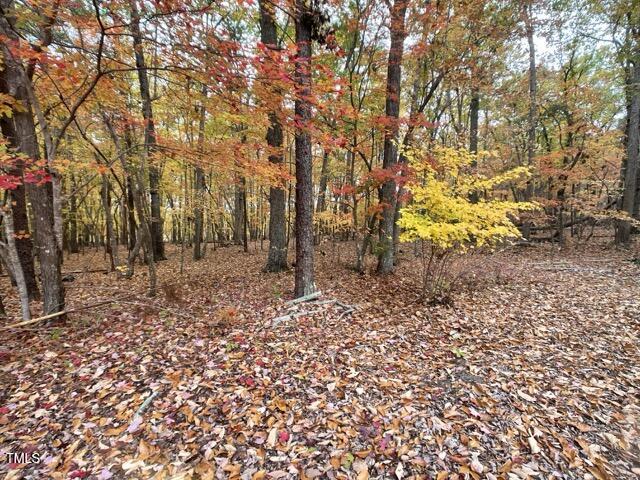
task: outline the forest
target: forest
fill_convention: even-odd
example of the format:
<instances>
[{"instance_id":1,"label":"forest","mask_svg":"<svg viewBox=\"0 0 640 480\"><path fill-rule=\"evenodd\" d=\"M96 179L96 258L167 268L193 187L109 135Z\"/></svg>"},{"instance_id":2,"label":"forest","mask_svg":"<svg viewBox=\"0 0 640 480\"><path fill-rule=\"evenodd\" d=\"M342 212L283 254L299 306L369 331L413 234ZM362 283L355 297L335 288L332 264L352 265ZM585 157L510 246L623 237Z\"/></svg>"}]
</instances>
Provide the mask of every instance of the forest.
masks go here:
<instances>
[{"instance_id":1,"label":"forest","mask_svg":"<svg viewBox=\"0 0 640 480\"><path fill-rule=\"evenodd\" d=\"M0 0L0 475L6 480L31 479L358 479L544 479L631 480L640 476L640 1L629 0Z\"/></svg>"}]
</instances>

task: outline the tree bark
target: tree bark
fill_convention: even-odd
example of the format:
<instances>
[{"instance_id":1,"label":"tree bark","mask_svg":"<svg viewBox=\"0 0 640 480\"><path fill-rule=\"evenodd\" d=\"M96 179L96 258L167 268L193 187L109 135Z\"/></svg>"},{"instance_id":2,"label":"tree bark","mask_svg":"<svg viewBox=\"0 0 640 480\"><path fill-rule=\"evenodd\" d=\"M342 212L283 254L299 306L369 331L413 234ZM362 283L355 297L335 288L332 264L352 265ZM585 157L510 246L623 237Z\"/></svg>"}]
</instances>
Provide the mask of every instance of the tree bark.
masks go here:
<instances>
[{"instance_id":1,"label":"tree bark","mask_svg":"<svg viewBox=\"0 0 640 480\"><path fill-rule=\"evenodd\" d=\"M473 88L471 96L469 110L469 124L470 128L469 133L469 151L474 154L477 154L478 150L478 129L479 121L480 97L477 88Z\"/></svg>"},{"instance_id":2,"label":"tree bark","mask_svg":"<svg viewBox=\"0 0 640 480\"><path fill-rule=\"evenodd\" d=\"M119 265L117 244L116 237L113 225L113 218L111 210L110 187L106 174L102 174L101 198L104 211L106 228L106 239L105 246L110 257L111 271L114 271Z\"/></svg>"},{"instance_id":3,"label":"tree bark","mask_svg":"<svg viewBox=\"0 0 640 480\"><path fill-rule=\"evenodd\" d=\"M19 294L22 315L24 320L29 320L31 316L29 305L29 293L19 257L15 240L15 234L14 223L11 210L8 208L4 215L5 231L7 238L7 258L5 260L12 265L14 276Z\"/></svg>"},{"instance_id":4,"label":"tree bark","mask_svg":"<svg viewBox=\"0 0 640 480\"><path fill-rule=\"evenodd\" d=\"M136 0L130 0L131 14L132 14L131 25L136 65L142 101L142 110L144 122L144 142L148 166L151 217L150 222L151 238L153 246L154 261L165 260L163 229L163 221L161 215L161 203L159 190L160 186L160 170L154 163L153 154L156 150L157 142L150 89L140 27L140 19Z\"/></svg>"},{"instance_id":5,"label":"tree bark","mask_svg":"<svg viewBox=\"0 0 640 480\"><path fill-rule=\"evenodd\" d=\"M285 190L282 185L271 185L269 192L269 249L265 271L272 272L279 272L288 269L287 256L286 220L285 214L286 208ZM273 4L266 0L260 0L260 20L261 42L268 48L272 50L279 50ZM270 150L268 158L270 163L276 166L281 166L284 161L282 149L283 137L282 127L275 111L270 111L268 115L270 122L266 137L267 143ZM273 91L277 96L279 105L281 99L281 92Z\"/></svg>"},{"instance_id":6,"label":"tree bark","mask_svg":"<svg viewBox=\"0 0 640 480\"><path fill-rule=\"evenodd\" d=\"M537 102L537 74L534 35L534 29L532 15L532 0L524 8L525 20L527 37L529 54L529 103L528 122L527 145L527 165L533 168L536 148L536 131L538 115ZM533 195L533 182L529 179L525 193L525 200L529 201Z\"/></svg>"},{"instance_id":7,"label":"tree bark","mask_svg":"<svg viewBox=\"0 0 640 480\"><path fill-rule=\"evenodd\" d=\"M199 164L195 168L195 192L194 231L194 237L193 260L197 261L203 258L204 254L202 247L204 227L204 221L203 208L204 204L205 178L203 169ZM204 135L206 116L206 112L204 103L207 93L206 85L202 87L203 98L203 102L200 108L200 113L198 133L198 149L200 154L204 154Z\"/></svg>"},{"instance_id":8,"label":"tree bark","mask_svg":"<svg viewBox=\"0 0 640 480\"><path fill-rule=\"evenodd\" d=\"M405 35L405 18L408 0L394 0L391 10L391 41L388 58L385 113L387 120L384 135L383 160L383 168L391 173L397 162L397 148L395 144L397 141L399 128L398 124L400 104L401 69ZM380 190L380 202L382 206L382 217L380 223L379 235L381 244L377 268L378 273L385 274L393 271L394 265L393 231L394 227L396 192L396 183L393 178L384 182Z\"/></svg>"},{"instance_id":9,"label":"tree bark","mask_svg":"<svg viewBox=\"0 0 640 480\"><path fill-rule=\"evenodd\" d=\"M631 75L631 81L629 85L630 93L630 103L627 136L626 142L627 146L624 176L624 186L622 200L622 210L632 216L634 211L634 205L636 200L637 190L638 165L640 158L640 53L637 49L638 55L634 62L632 62ZM630 240L631 226L629 221L623 221L618 224L617 240L621 243L628 244Z\"/></svg>"},{"instance_id":10,"label":"tree bark","mask_svg":"<svg viewBox=\"0 0 640 480\"><path fill-rule=\"evenodd\" d=\"M40 300L40 294L37 283L33 255L33 244L29 227L26 196L26 186L22 183L14 189L9 191L9 195L15 231L17 235L15 239L17 254L21 264L29 297L32 300ZM0 122L2 129L2 133L9 142L10 148L19 149L19 143L13 123L15 119L3 116ZM10 169L7 174L14 175L22 180L24 179L24 168L23 163L20 159L16 159L16 164L14 168ZM0 72L0 90L3 93L8 93L5 88L6 84L3 77L2 72Z\"/></svg>"},{"instance_id":11,"label":"tree bark","mask_svg":"<svg viewBox=\"0 0 640 480\"><path fill-rule=\"evenodd\" d=\"M37 300L41 297L37 283L34 263L33 244L29 227L25 184L21 183L13 190L9 191L14 227L18 236L15 239L16 246L30 299ZM21 141L16 131L23 119L3 115L0 119L0 126L3 136L7 139L10 148L21 151ZM10 71L12 67L8 66L0 71L0 92L15 98L21 96L23 101L26 99L26 92L19 93L20 86L16 83L15 72ZM24 164L18 157L14 167L7 172L23 180L24 176ZM9 74L13 79L6 78Z\"/></svg>"},{"instance_id":12,"label":"tree bark","mask_svg":"<svg viewBox=\"0 0 640 480\"><path fill-rule=\"evenodd\" d=\"M68 253L78 253L78 229L77 218L78 214L77 209L77 195L75 190L77 187L73 173L71 175L71 185L72 191L69 197L69 202L68 221L69 225L68 234Z\"/></svg>"},{"instance_id":13,"label":"tree bark","mask_svg":"<svg viewBox=\"0 0 640 480\"><path fill-rule=\"evenodd\" d=\"M245 190L244 176L237 176L234 194L233 240L235 245L243 245L246 233L244 229L244 210L245 202L244 198L246 193Z\"/></svg>"},{"instance_id":14,"label":"tree bark","mask_svg":"<svg viewBox=\"0 0 640 480\"><path fill-rule=\"evenodd\" d=\"M26 185L26 190L31 202L34 218L36 249L40 263L43 292L43 310L46 315L64 310L64 290L61 273L62 254L56 233L54 207L53 186L51 180L40 184L31 183ZM3 60L3 78L9 93L14 99L21 103L23 108L13 108L11 119L14 131L14 141L16 151L26 156L29 160L38 161L40 156L35 125L29 93L30 81L20 61L9 48L7 42L0 42ZM0 17L0 34L17 43L19 39L9 17L5 14ZM3 1L2 5L5 13L12 8L12 2ZM53 177L48 164L42 168L45 172Z\"/></svg>"},{"instance_id":15,"label":"tree bark","mask_svg":"<svg viewBox=\"0 0 640 480\"><path fill-rule=\"evenodd\" d=\"M312 51L311 38L313 17L305 0L295 0L295 28L297 53L295 61L294 81L296 89L295 108L295 120L297 124L295 135L296 188L295 195L296 208L295 229L296 253L295 280L295 289L294 294L297 298L315 292L314 273L313 214L312 146L309 124L311 119L311 104L309 99L311 95L311 59Z\"/></svg>"},{"instance_id":16,"label":"tree bark","mask_svg":"<svg viewBox=\"0 0 640 480\"><path fill-rule=\"evenodd\" d=\"M316 206L316 212L320 213L326 211L326 193L328 181L328 172L329 156L328 151L325 150L323 154L323 160L321 170L319 186L319 191Z\"/></svg>"}]
</instances>

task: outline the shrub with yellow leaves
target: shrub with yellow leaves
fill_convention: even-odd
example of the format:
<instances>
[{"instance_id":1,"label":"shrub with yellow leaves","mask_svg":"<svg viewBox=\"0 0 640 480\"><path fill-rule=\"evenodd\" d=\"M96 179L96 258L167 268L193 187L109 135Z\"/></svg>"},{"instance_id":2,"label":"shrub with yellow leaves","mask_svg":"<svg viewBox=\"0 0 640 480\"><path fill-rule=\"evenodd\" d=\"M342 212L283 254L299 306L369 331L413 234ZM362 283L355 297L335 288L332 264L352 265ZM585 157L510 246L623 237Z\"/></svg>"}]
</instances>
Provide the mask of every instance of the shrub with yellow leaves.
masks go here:
<instances>
[{"instance_id":1,"label":"shrub with yellow leaves","mask_svg":"<svg viewBox=\"0 0 640 480\"><path fill-rule=\"evenodd\" d=\"M510 201L504 199L507 195L505 185L516 187L530 176L527 167L517 167L495 175L482 174L478 164L491 155L488 151L475 155L465 150L446 147L435 147L430 154L415 149L405 152L414 175L406 186L412 197L411 202L401 210L399 225L403 230L401 241L422 241L424 266L424 294L432 300L451 289L451 279L447 277L446 263L453 255L482 247L492 248L510 239L521 238L520 233L514 222L519 211L538 209L535 203Z\"/></svg>"}]
</instances>

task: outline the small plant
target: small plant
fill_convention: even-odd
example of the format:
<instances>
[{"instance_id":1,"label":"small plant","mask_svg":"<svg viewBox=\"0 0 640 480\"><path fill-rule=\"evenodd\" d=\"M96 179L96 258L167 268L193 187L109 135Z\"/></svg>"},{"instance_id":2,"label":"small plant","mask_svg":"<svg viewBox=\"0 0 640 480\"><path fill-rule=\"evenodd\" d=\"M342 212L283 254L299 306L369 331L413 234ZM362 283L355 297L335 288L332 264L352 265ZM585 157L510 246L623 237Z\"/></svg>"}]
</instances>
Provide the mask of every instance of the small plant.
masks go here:
<instances>
[{"instance_id":1,"label":"small plant","mask_svg":"<svg viewBox=\"0 0 640 480\"><path fill-rule=\"evenodd\" d=\"M455 347L451 349L451 351L455 356L457 358L465 358L467 354L465 351L457 347Z\"/></svg>"},{"instance_id":2,"label":"small plant","mask_svg":"<svg viewBox=\"0 0 640 480\"><path fill-rule=\"evenodd\" d=\"M225 345L225 350L228 352L232 352L238 349L239 349L240 345L237 343L233 341L229 342L228 341Z\"/></svg>"}]
</instances>

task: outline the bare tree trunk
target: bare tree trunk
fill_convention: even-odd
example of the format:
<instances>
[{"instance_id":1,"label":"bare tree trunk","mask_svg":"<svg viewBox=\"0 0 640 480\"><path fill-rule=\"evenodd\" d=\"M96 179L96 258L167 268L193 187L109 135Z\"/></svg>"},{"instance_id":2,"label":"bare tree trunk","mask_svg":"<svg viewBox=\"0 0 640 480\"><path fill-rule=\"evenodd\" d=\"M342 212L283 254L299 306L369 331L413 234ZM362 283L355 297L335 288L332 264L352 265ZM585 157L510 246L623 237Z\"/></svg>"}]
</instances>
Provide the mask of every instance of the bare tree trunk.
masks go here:
<instances>
[{"instance_id":1,"label":"bare tree trunk","mask_svg":"<svg viewBox=\"0 0 640 480\"><path fill-rule=\"evenodd\" d=\"M77 186L73 172L71 175L71 185L72 191L69 197L69 205L68 220L69 224L68 237L68 249L69 253L78 253L78 226L77 195L76 191Z\"/></svg>"},{"instance_id":2,"label":"bare tree trunk","mask_svg":"<svg viewBox=\"0 0 640 480\"><path fill-rule=\"evenodd\" d=\"M247 192L247 184L246 179L243 175L242 179L242 189L243 193L242 197L243 205L242 211L243 211L242 225L243 235L243 249L246 254L249 251L248 248L249 233L248 228L248 215Z\"/></svg>"},{"instance_id":3,"label":"bare tree trunk","mask_svg":"<svg viewBox=\"0 0 640 480\"><path fill-rule=\"evenodd\" d=\"M29 306L29 293L19 257L15 240L15 236L14 223L11 210L7 208L4 213L5 231L7 238L7 255L6 262L11 264L19 295L23 319L27 320L31 318Z\"/></svg>"},{"instance_id":4,"label":"bare tree trunk","mask_svg":"<svg viewBox=\"0 0 640 480\"><path fill-rule=\"evenodd\" d=\"M296 129L295 134L296 189L295 196L296 207L295 230L296 250L295 287L294 296L299 297L315 292L314 273L313 214L312 146L311 137L309 130L309 123L311 119L311 105L309 99L311 94L312 16L306 1L302 0L295 0L295 25L297 54L295 62L294 80L296 88L295 111L295 117L299 125Z\"/></svg>"},{"instance_id":5,"label":"bare tree trunk","mask_svg":"<svg viewBox=\"0 0 640 480\"><path fill-rule=\"evenodd\" d=\"M33 254L33 244L29 226L25 185L22 183L14 189L9 191L12 212L15 230L18 235L15 239L17 251L24 275L30 299L37 300L41 297L37 284ZM1 115L0 120L0 125L3 136L7 139L10 148L21 151L22 142L18 135L17 130L24 119L6 115ZM0 92L15 97L18 93L19 86L15 82L19 79L15 78L16 72L9 66L0 70ZM15 167L6 173L23 179L24 169L23 162L18 158ZM25 98L21 99L26 100L26 94L22 94Z\"/></svg>"},{"instance_id":6,"label":"bare tree trunk","mask_svg":"<svg viewBox=\"0 0 640 480\"><path fill-rule=\"evenodd\" d=\"M287 269L287 239L286 232L287 224L285 215L286 209L285 191L282 185L271 185L269 193L269 250L265 270L269 272L279 272ZM266 0L260 0L260 18L261 40L266 47L273 50L279 50L273 4ZM282 127L276 113L272 110L269 114L270 123L267 133L266 139L270 150L269 155L269 162L280 167L284 161L282 148L283 138ZM275 90L274 95L281 96L281 92Z\"/></svg>"},{"instance_id":7,"label":"bare tree trunk","mask_svg":"<svg viewBox=\"0 0 640 480\"><path fill-rule=\"evenodd\" d=\"M479 122L480 100L478 89L476 87L472 90L469 108L469 151L474 154L477 154L478 150L478 130Z\"/></svg>"},{"instance_id":8,"label":"bare tree trunk","mask_svg":"<svg viewBox=\"0 0 640 480\"><path fill-rule=\"evenodd\" d=\"M36 245L40 264L43 293L43 309L45 314L55 313L64 310L64 290L61 273L62 254L56 233L55 224L53 187L51 181L40 184L28 184L26 189L29 196L34 214L34 224L36 236ZM3 76L10 95L26 108L13 109L12 116L12 122L15 134L15 147L18 152L35 161L40 158L36 130L31 108L32 107L28 90L32 86L24 83L29 81L18 60L15 59L6 42L0 42L4 64ZM17 42L17 36L12 28L8 24L7 18L3 15L0 19L1 24L0 33ZM47 164L43 169L50 174L50 169Z\"/></svg>"},{"instance_id":9,"label":"bare tree trunk","mask_svg":"<svg viewBox=\"0 0 640 480\"><path fill-rule=\"evenodd\" d=\"M630 215L633 215L634 205L636 199L637 191L638 164L640 159L640 53L634 64L632 64L632 80L628 86L631 90L630 97L631 101L629 111L627 138L627 146L624 179L624 187L622 199L622 210ZM618 222L618 229L617 240L621 243L628 244L630 240L631 226L629 221Z\"/></svg>"},{"instance_id":10,"label":"bare tree trunk","mask_svg":"<svg viewBox=\"0 0 640 480\"><path fill-rule=\"evenodd\" d=\"M524 6L525 21L529 52L529 102L528 123L527 146L527 163L529 167L533 167L536 148L536 131L538 114L537 105L537 74L534 35L534 29L532 15L532 0ZM530 200L533 195L533 182L529 179L525 193L525 200Z\"/></svg>"},{"instance_id":11,"label":"bare tree trunk","mask_svg":"<svg viewBox=\"0 0 640 480\"><path fill-rule=\"evenodd\" d=\"M202 167L198 165L195 168L195 189L196 193L195 198L194 225L194 238L193 259L196 261L202 259L205 253L202 247L204 227L203 209L204 205L205 177ZM206 112L204 103L207 93L206 85L202 87L203 98L203 102L200 108L200 113L198 133L198 149L201 155L204 153L204 135L206 116Z\"/></svg>"},{"instance_id":12,"label":"bare tree trunk","mask_svg":"<svg viewBox=\"0 0 640 480\"><path fill-rule=\"evenodd\" d=\"M111 271L114 271L119 265L117 241L113 225L113 218L111 209L110 186L106 174L102 174L102 186L101 193L103 208L105 213L106 233L106 240L107 252L109 253L111 266Z\"/></svg>"},{"instance_id":13,"label":"bare tree trunk","mask_svg":"<svg viewBox=\"0 0 640 480\"><path fill-rule=\"evenodd\" d=\"M243 176L238 176L236 185L235 186L234 195L233 240L235 245L243 245L246 234L244 228L244 210L245 202L244 198L246 194L245 189L245 181Z\"/></svg>"},{"instance_id":14,"label":"bare tree trunk","mask_svg":"<svg viewBox=\"0 0 640 480\"><path fill-rule=\"evenodd\" d=\"M166 259L164 250L163 221L161 216L160 185L160 170L154 163L153 154L156 150L157 145L150 89L145 60L140 27L140 21L136 0L130 0L130 4L132 16L131 23L131 30L135 54L136 65L140 87L140 92L142 100L142 110L144 121L144 139L146 155L149 162L148 169L151 215L150 220L154 259L158 261Z\"/></svg>"},{"instance_id":15,"label":"bare tree trunk","mask_svg":"<svg viewBox=\"0 0 640 480\"><path fill-rule=\"evenodd\" d=\"M316 212L320 213L326 211L326 193L328 181L328 171L329 155L326 149L323 154L323 160L322 164L321 171L318 196L316 206Z\"/></svg>"},{"instance_id":16,"label":"bare tree trunk","mask_svg":"<svg viewBox=\"0 0 640 480\"><path fill-rule=\"evenodd\" d=\"M384 138L384 145L383 168L390 172L397 163L397 149L396 145L398 134L398 123L400 104L401 70L405 35L405 16L407 8L407 0L394 0L391 10L391 42L388 56L388 60L385 113L389 124L385 129ZM378 261L377 272L383 274L392 272L394 265L393 231L394 227L396 192L396 182L391 178L383 184L380 190L380 202L383 208L379 234L381 246Z\"/></svg>"}]
</instances>

